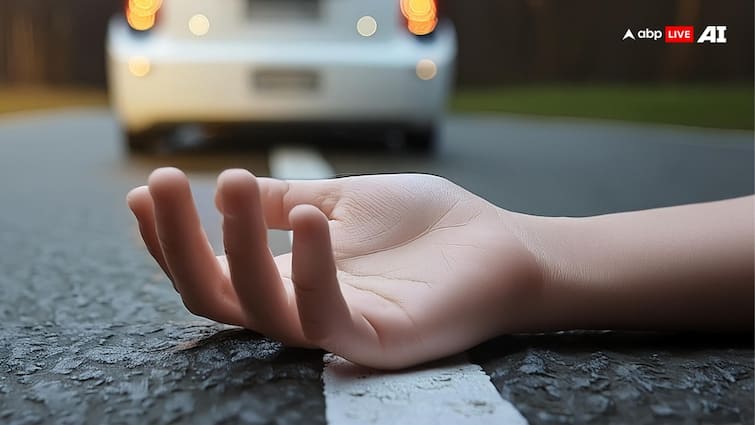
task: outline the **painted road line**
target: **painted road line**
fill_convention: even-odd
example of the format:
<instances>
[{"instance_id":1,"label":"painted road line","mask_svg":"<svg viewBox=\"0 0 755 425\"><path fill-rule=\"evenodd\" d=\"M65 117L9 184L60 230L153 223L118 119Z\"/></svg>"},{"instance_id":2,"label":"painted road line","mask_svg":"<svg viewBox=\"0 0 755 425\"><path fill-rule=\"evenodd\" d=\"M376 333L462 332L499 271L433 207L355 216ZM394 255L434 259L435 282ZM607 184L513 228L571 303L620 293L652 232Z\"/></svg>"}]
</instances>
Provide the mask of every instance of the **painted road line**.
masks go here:
<instances>
[{"instance_id":1,"label":"painted road line","mask_svg":"<svg viewBox=\"0 0 755 425\"><path fill-rule=\"evenodd\" d=\"M390 424L435 425L500 424L523 425L527 423L524 417L509 403L503 400L485 372L477 365L470 364L463 355L435 365L405 372L383 373L353 364L337 356L330 354L325 356L325 370L323 375L326 404L326 417L329 425L364 424Z\"/></svg>"},{"instance_id":2,"label":"painted road line","mask_svg":"<svg viewBox=\"0 0 755 425\"><path fill-rule=\"evenodd\" d=\"M321 155L314 150L303 148L287 147L273 149L270 153L270 170L273 177L281 179L292 180L303 180L326 179L334 176L334 171Z\"/></svg>"},{"instance_id":3,"label":"painted road line","mask_svg":"<svg viewBox=\"0 0 755 425\"><path fill-rule=\"evenodd\" d=\"M356 365L333 354L326 354L324 358L325 367L323 375L327 422L331 425L372 424L382 425L404 423L415 425L428 424L437 425L454 424L464 425L496 423L518 425L527 423L524 417L507 401L503 399L480 366L469 363L463 355L424 367L401 372L382 372ZM283 179L299 179L308 180L334 177L333 169L316 151L301 148L278 148L270 153L270 170L273 177Z\"/></svg>"}]
</instances>

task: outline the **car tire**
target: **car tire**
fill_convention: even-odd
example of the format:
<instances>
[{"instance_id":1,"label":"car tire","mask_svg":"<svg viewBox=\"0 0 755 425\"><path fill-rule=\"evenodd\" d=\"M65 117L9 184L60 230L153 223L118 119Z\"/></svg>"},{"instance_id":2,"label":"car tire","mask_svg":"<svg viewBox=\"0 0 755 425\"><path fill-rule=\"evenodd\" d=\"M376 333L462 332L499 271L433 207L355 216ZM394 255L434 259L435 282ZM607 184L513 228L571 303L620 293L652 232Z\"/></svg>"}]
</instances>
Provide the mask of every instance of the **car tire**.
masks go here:
<instances>
[{"instance_id":1,"label":"car tire","mask_svg":"<svg viewBox=\"0 0 755 425\"><path fill-rule=\"evenodd\" d=\"M405 135L405 145L407 149L412 152L423 153L432 153L435 151L437 143L437 130L436 126L428 126L430 127L414 128L406 130Z\"/></svg>"}]
</instances>

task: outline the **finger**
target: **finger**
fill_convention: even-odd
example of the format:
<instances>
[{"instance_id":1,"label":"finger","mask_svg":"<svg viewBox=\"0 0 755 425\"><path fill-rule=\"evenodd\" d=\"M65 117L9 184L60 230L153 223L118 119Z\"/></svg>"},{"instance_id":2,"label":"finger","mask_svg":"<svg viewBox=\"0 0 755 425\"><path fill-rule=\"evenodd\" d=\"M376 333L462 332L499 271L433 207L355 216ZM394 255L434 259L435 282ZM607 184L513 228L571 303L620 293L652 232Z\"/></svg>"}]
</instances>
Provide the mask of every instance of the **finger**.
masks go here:
<instances>
[{"instance_id":1,"label":"finger","mask_svg":"<svg viewBox=\"0 0 755 425\"><path fill-rule=\"evenodd\" d=\"M328 220L323 212L311 205L301 205L293 208L288 218L294 232L292 255L292 277L301 327L306 338L326 348L333 345L341 345L338 341L346 337L351 333L353 324L349 309L339 286L330 238Z\"/></svg>"},{"instance_id":2,"label":"finger","mask_svg":"<svg viewBox=\"0 0 755 425\"><path fill-rule=\"evenodd\" d=\"M227 282L199 221L187 177L179 170L172 167L155 170L149 177L149 191L153 200L157 235L168 268L187 308L192 312L221 322L238 324L241 320L239 307L233 289Z\"/></svg>"},{"instance_id":3,"label":"finger","mask_svg":"<svg viewBox=\"0 0 755 425\"><path fill-rule=\"evenodd\" d=\"M127 194L127 203L137 220L140 233L143 240L148 251L168 277L172 281L172 276L168 268L157 234L155 225L154 206L149 190L147 186L142 186L134 189Z\"/></svg>"},{"instance_id":4,"label":"finger","mask_svg":"<svg viewBox=\"0 0 755 425\"><path fill-rule=\"evenodd\" d=\"M298 205L306 204L314 206L325 214L328 218L332 218L333 211L341 197L344 185L348 179L317 180L307 181L288 181L266 178L259 178L258 181L266 222L269 227L275 229L290 230L289 215L292 209Z\"/></svg>"},{"instance_id":5,"label":"finger","mask_svg":"<svg viewBox=\"0 0 755 425\"><path fill-rule=\"evenodd\" d=\"M278 268L268 246L265 220L256 178L246 170L226 170L219 176L216 203L223 217L223 238L232 282L241 304L250 320L260 324L262 332L281 340L290 340L298 327L295 310L290 303L282 282Z\"/></svg>"}]
</instances>

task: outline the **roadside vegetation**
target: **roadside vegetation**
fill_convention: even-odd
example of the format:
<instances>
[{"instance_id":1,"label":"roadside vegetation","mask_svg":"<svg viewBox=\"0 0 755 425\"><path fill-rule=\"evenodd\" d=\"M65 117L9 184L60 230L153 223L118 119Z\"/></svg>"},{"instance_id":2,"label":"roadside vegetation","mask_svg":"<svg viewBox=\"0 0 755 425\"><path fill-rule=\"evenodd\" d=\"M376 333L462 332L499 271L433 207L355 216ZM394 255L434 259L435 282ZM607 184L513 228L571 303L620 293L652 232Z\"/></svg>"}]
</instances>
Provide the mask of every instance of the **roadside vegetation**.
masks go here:
<instances>
[{"instance_id":1,"label":"roadside vegetation","mask_svg":"<svg viewBox=\"0 0 755 425\"><path fill-rule=\"evenodd\" d=\"M752 83L720 85L601 85L567 86L560 85L485 89L464 89L459 91L451 103L455 112L474 113L508 113L532 115L607 119L640 122L731 129L753 130L753 87Z\"/></svg>"}]
</instances>

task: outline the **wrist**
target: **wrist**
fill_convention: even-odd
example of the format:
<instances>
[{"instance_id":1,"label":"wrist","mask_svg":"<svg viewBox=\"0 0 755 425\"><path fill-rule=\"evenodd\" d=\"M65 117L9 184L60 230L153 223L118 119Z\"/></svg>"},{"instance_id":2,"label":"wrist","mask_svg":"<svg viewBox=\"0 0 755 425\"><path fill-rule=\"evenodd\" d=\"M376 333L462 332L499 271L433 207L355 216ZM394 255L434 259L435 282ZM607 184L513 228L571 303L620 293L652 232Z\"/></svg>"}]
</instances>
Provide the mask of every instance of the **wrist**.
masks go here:
<instances>
[{"instance_id":1,"label":"wrist","mask_svg":"<svg viewBox=\"0 0 755 425\"><path fill-rule=\"evenodd\" d=\"M589 218L543 217L509 212L516 227L517 236L524 247L534 259L540 278L538 289L529 302L528 324L518 331L526 332L552 331L587 327L591 320L589 316L593 311L590 307L594 277L599 271L590 268L581 252L590 238Z\"/></svg>"}]
</instances>

